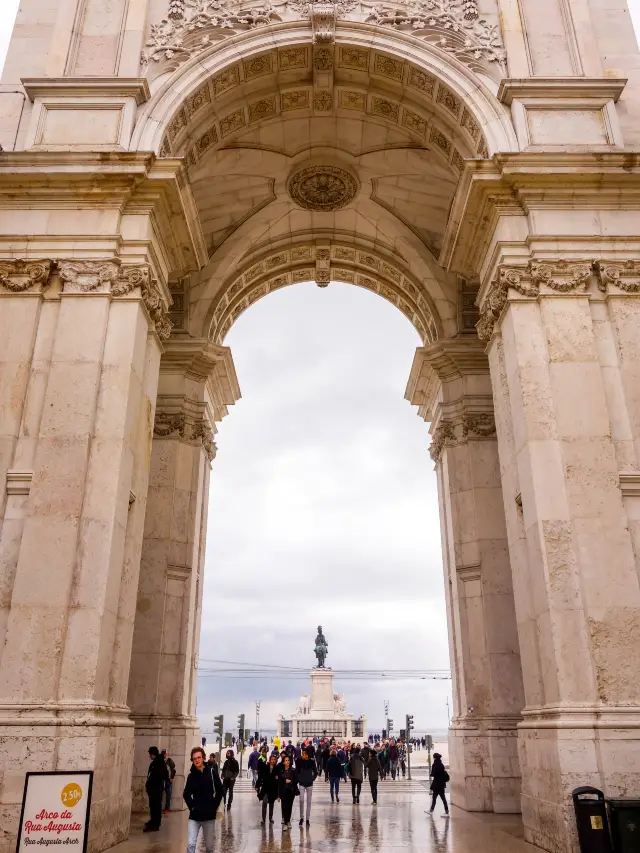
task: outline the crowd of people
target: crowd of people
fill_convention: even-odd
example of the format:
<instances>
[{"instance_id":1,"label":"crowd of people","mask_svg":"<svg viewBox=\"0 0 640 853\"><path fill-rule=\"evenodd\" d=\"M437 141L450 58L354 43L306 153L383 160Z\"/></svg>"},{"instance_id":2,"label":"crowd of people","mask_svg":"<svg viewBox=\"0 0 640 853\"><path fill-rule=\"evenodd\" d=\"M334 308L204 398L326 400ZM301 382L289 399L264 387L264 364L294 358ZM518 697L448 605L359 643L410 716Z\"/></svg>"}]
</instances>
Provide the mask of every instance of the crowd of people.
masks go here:
<instances>
[{"instance_id":1,"label":"crowd of people","mask_svg":"<svg viewBox=\"0 0 640 853\"><path fill-rule=\"evenodd\" d=\"M283 831L291 830L295 798L299 797L299 826L310 826L313 786L319 778L328 783L331 802L339 805L341 784L350 782L352 805L359 805L364 781L368 780L373 807L377 806L379 781L390 777L393 781L406 775L406 746L401 739L375 740L362 744L347 742L338 743L332 738L307 739L298 746L276 737L271 749L266 741L254 743L248 759L248 769L257 798L261 805L261 824L274 823L275 802L280 802ZM195 853L198 834L202 830L206 851L211 853L216 816L221 803L228 812L232 807L235 783L241 770L232 748L228 749L221 769L214 752L207 758L203 746L191 749L191 766L182 795L189 812L187 853ZM149 749L150 763L146 785L149 801L150 819L145 825L144 832L158 831L162 815L162 793L166 796L164 814L169 810L175 769L175 763L155 746ZM445 791L449 777L439 754L435 753L431 771L432 813L440 796L447 816L449 812Z\"/></svg>"}]
</instances>

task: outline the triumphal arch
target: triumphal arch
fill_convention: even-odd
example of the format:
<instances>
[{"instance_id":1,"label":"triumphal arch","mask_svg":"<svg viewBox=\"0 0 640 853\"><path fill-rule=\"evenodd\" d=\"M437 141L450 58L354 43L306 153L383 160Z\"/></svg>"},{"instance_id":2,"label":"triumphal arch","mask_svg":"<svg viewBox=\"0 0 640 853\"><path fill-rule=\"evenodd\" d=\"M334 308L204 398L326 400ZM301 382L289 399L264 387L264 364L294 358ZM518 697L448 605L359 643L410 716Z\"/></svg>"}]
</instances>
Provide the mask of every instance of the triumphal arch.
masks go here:
<instances>
[{"instance_id":1,"label":"triumphal arch","mask_svg":"<svg viewBox=\"0 0 640 853\"><path fill-rule=\"evenodd\" d=\"M208 487L217 425L241 393L225 336L240 313L271 291L303 281L344 281L380 294L409 318L422 338L405 392L430 427L438 481L455 705L451 736L453 802L468 810L522 813L527 839L554 853L575 850L569 792L578 784L594 784L614 796L640 795L640 57L625 2L595 0L200 0L22 0L0 88L0 747L0 848L13 850L25 770L95 769L91 846L97 852L126 837L131 809L143 805L147 747L152 741L169 748L183 780L188 750L198 739L195 696Z\"/></svg>"}]
</instances>

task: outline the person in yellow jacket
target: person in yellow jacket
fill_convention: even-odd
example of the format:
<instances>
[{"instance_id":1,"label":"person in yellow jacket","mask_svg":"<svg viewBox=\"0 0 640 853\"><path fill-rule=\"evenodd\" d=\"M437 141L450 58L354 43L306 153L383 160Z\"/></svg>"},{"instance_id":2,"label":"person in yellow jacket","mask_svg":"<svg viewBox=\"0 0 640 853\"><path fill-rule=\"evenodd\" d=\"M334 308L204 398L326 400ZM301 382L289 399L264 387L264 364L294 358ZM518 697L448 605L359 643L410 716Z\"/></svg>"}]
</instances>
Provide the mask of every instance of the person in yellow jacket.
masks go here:
<instances>
[{"instance_id":1,"label":"person in yellow jacket","mask_svg":"<svg viewBox=\"0 0 640 853\"><path fill-rule=\"evenodd\" d=\"M275 749L280 750L280 746L281 740L280 738L277 734L274 739L274 743Z\"/></svg>"}]
</instances>

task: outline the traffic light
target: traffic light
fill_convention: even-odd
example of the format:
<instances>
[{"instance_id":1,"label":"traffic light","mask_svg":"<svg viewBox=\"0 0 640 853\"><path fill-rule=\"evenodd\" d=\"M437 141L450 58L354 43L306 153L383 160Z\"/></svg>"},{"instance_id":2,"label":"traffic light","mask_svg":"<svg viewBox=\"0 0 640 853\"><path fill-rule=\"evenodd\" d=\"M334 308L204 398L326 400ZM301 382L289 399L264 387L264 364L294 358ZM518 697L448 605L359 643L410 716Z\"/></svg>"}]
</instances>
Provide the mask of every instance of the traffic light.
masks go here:
<instances>
[{"instance_id":1,"label":"traffic light","mask_svg":"<svg viewBox=\"0 0 640 853\"><path fill-rule=\"evenodd\" d=\"M221 745L222 745L223 741L224 727L224 715L214 716L214 732L217 736Z\"/></svg>"},{"instance_id":2,"label":"traffic light","mask_svg":"<svg viewBox=\"0 0 640 853\"><path fill-rule=\"evenodd\" d=\"M205 746L206 748L206 744L207 740L205 736L202 736L201 740L203 749Z\"/></svg>"},{"instance_id":3,"label":"traffic light","mask_svg":"<svg viewBox=\"0 0 640 853\"><path fill-rule=\"evenodd\" d=\"M406 731L405 729L401 729L400 732L400 739L403 741L407 740L406 739Z\"/></svg>"},{"instance_id":4,"label":"traffic light","mask_svg":"<svg viewBox=\"0 0 640 853\"><path fill-rule=\"evenodd\" d=\"M387 722L387 726L389 734L390 737L393 729L394 723L393 719L388 719Z\"/></svg>"},{"instance_id":5,"label":"traffic light","mask_svg":"<svg viewBox=\"0 0 640 853\"><path fill-rule=\"evenodd\" d=\"M413 728L414 730L414 719L413 715L406 715L406 729L408 734Z\"/></svg>"},{"instance_id":6,"label":"traffic light","mask_svg":"<svg viewBox=\"0 0 640 853\"><path fill-rule=\"evenodd\" d=\"M245 723L245 714L240 714L238 717L238 729L239 737L242 739L244 735Z\"/></svg>"},{"instance_id":7,"label":"traffic light","mask_svg":"<svg viewBox=\"0 0 640 853\"><path fill-rule=\"evenodd\" d=\"M383 729L382 732L382 738L385 739L387 738L387 729Z\"/></svg>"}]
</instances>

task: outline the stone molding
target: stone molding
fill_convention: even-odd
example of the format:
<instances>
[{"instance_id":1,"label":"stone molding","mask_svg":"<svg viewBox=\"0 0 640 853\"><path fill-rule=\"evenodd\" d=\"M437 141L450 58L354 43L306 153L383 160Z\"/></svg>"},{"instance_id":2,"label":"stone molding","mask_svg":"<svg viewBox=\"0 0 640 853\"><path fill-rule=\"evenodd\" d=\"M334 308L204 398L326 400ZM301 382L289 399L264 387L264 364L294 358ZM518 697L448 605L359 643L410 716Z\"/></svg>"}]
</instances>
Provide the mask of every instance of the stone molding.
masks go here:
<instances>
[{"instance_id":1,"label":"stone molding","mask_svg":"<svg viewBox=\"0 0 640 853\"><path fill-rule=\"evenodd\" d=\"M466 443L470 440L494 440L496 436L496 427L494 414L489 412L482 412L466 411L466 405L464 401L457 413L443 417L435 428L430 449L430 455L435 463L439 461L445 448L458 446Z\"/></svg>"},{"instance_id":2,"label":"stone molding","mask_svg":"<svg viewBox=\"0 0 640 853\"><path fill-rule=\"evenodd\" d=\"M619 474L620 486L623 497L640 497L640 471L621 471Z\"/></svg>"},{"instance_id":3,"label":"stone molding","mask_svg":"<svg viewBox=\"0 0 640 853\"><path fill-rule=\"evenodd\" d=\"M0 260L0 285L12 293L41 292L49 286L53 262L49 259L34 260L20 259Z\"/></svg>"},{"instance_id":4,"label":"stone molding","mask_svg":"<svg viewBox=\"0 0 640 853\"><path fill-rule=\"evenodd\" d=\"M499 265L497 274L483 297L480 313L480 319L476 326L480 341L489 342L496 324L509 300L509 291L513 290L524 297L534 298L551 293L567 294L573 292L585 293L591 276L597 281L598 288L602 293L615 294L618 290L625 294L640 294L640 261L633 260L621 261L595 260L569 260L540 261L532 259L524 266Z\"/></svg>"},{"instance_id":5,"label":"stone molding","mask_svg":"<svg viewBox=\"0 0 640 853\"><path fill-rule=\"evenodd\" d=\"M33 471L28 471L8 470L6 474L6 491L8 495L19 495L24 496L29 495L33 476Z\"/></svg>"},{"instance_id":6,"label":"stone molding","mask_svg":"<svg viewBox=\"0 0 640 853\"><path fill-rule=\"evenodd\" d=\"M162 295L157 281L151 277L151 271L148 265L137 265L131 266L123 265L118 257L99 260L60 260L57 264L59 274L63 284L63 293L83 294L88 293L109 293L115 297L127 296L139 287L141 297L160 340L166 340L170 337L171 325L168 315L168 307Z\"/></svg>"},{"instance_id":7,"label":"stone molding","mask_svg":"<svg viewBox=\"0 0 640 853\"><path fill-rule=\"evenodd\" d=\"M177 412L156 411L154 426L154 437L161 439L176 439L195 446L201 444L210 463L214 460L217 452L217 447L213 437L213 430L204 417L185 410Z\"/></svg>"}]
</instances>

